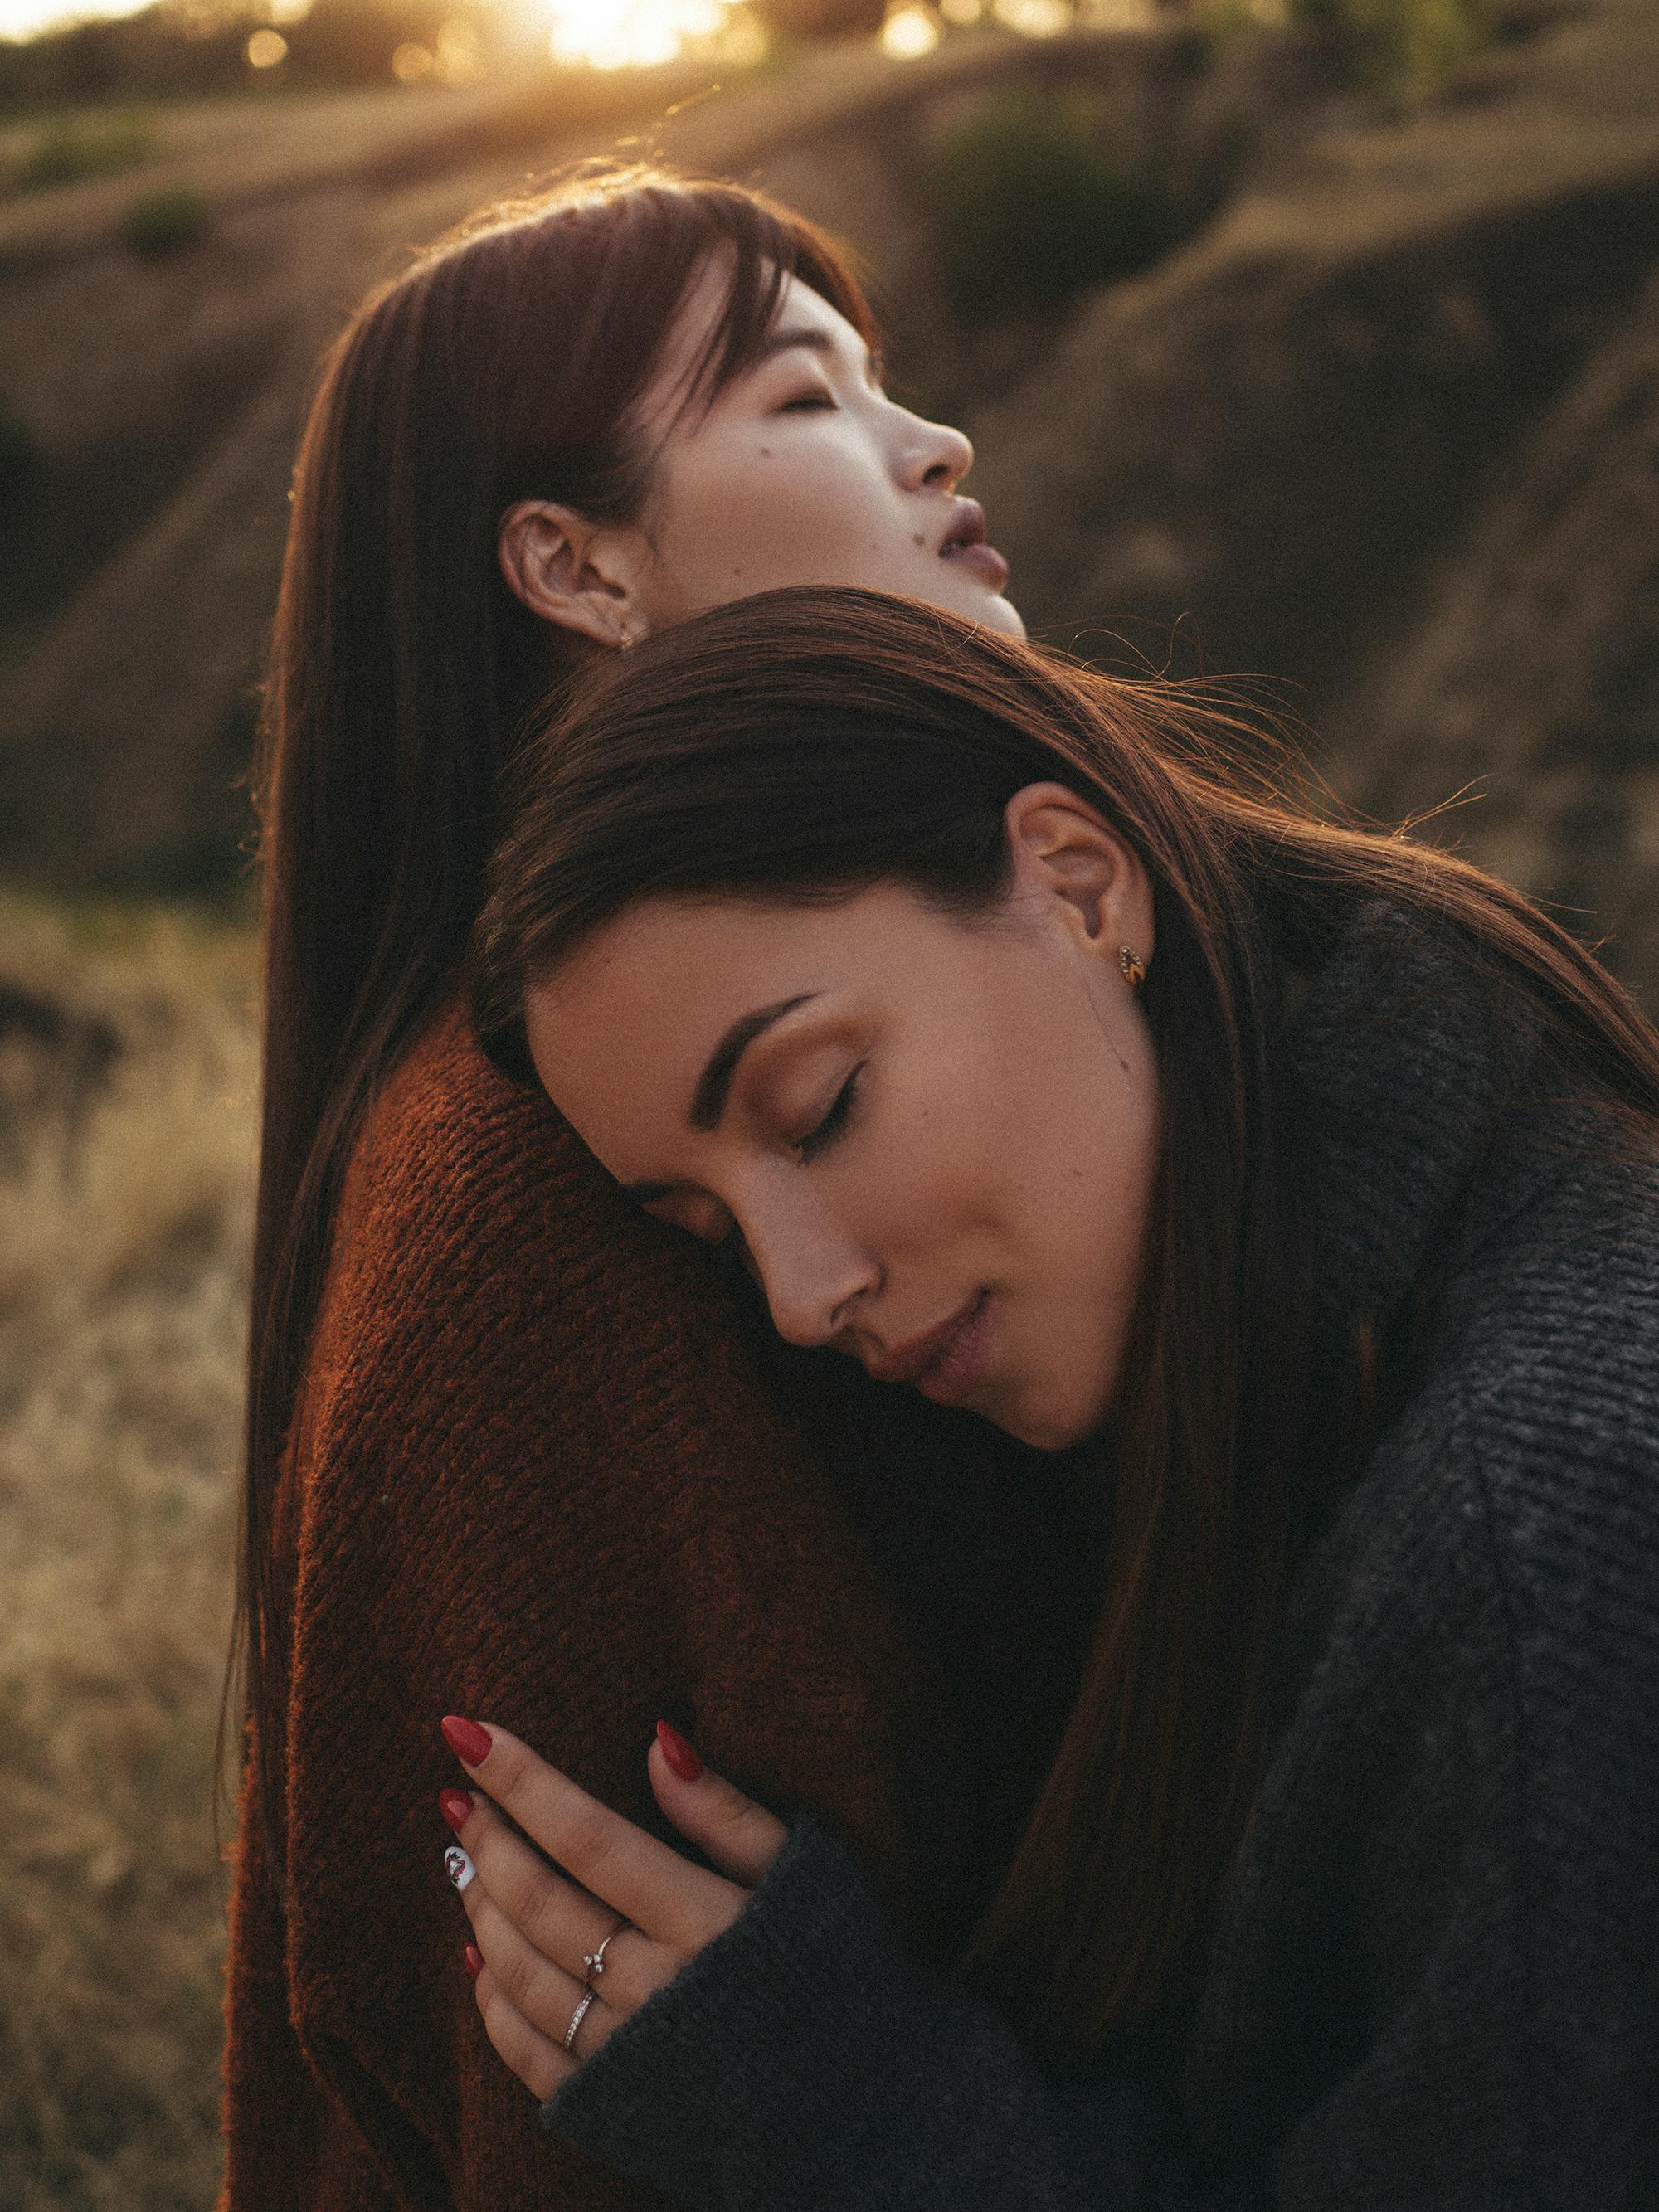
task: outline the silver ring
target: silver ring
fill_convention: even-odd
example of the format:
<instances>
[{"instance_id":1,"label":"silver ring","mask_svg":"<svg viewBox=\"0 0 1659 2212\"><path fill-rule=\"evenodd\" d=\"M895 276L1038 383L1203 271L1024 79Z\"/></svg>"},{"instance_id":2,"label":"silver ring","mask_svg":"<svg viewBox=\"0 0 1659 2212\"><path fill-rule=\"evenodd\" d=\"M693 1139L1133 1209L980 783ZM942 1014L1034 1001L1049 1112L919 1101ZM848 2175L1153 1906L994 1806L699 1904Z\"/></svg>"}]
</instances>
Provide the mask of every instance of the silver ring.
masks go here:
<instances>
[{"instance_id":1,"label":"silver ring","mask_svg":"<svg viewBox=\"0 0 1659 2212\"><path fill-rule=\"evenodd\" d=\"M563 2047L568 2051L572 2050L577 2031L587 2010L596 2000L597 1991L588 1989L576 2008L563 2040Z\"/></svg>"},{"instance_id":2,"label":"silver ring","mask_svg":"<svg viewBox=\"0 0 1659 2212\"><path fill-rule=\"evenodd\" d=\"M588 1979L595 1983L604 1972L604 1954L610 1942L629 1923L623 1921L605 1938L592 1954L583 1954L583 1966L589 1970Z\"/></svg>"}]
</instances>

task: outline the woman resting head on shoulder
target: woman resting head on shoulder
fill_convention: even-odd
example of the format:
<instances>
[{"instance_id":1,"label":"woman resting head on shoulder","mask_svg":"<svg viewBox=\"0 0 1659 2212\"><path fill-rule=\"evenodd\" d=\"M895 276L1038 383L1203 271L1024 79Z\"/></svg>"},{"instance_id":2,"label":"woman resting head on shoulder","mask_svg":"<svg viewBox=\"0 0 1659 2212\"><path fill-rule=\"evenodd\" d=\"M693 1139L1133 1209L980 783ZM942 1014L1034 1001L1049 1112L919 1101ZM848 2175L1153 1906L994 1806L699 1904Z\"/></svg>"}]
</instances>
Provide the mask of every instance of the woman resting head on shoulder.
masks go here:
<instances>
[{"instance_id":1,"label":"woman resting head on shoulder","mask_svg":"<svg viewBox=\"0 0 1659 2212\"><path fill-rule=\"evenodd\" d=\"M1519 896L1450 857L1311 820L1231 768L1237 731L1188 691L1112 684L986 627L860 592L783 592L688 621L586 687L526 749L475 945L479 1031L502 1066L544 1088L637 1206L741 1260L780 1334L1074 1457L1108 1528L1095 1642L1058 1759L993 1907L947 1980L908 1955L823 1827L750 1804L670 1736L650 1769L659 1804L714 1871L607 1814L503 1729L452 1727L472 1790L445 1801L464 1850L470 1963L490 2039L577 2145L695 2203L951 2209L974 2199L1136 2206L1634 2203L1656 2170L1650 2051L1659 1995L1659 1037L1593 959ZM530 1851L486 1800L508 1810L563 1875Z\"/></svg>"}]
</instances>

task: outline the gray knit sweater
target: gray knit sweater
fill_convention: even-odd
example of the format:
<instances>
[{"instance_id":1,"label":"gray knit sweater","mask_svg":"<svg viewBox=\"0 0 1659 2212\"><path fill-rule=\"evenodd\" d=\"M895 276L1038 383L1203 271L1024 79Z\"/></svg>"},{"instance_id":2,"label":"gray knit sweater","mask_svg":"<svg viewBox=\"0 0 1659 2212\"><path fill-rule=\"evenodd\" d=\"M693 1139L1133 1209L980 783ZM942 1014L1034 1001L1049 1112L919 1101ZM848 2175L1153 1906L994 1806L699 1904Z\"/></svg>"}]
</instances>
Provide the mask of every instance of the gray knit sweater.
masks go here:
<instances>
[{"instance_id":1,"label":"gray knit sweater","mask_svg":"<svg viewBox=\"0 0 1659 2212\"><path fill-rule=\"evenodd\" d=\"M689 2204L752 2212L1232 2212L1241 2207L1617 2212L1659 2202L1659 1155L1613 1141L1599 1115L1515 1073L1486 992L1419 926L1368 908L1316 979L1295 1025L1293 1065L1313 1158L1319 1317L1334 1333L1420 1299L1430 1321L1410 1392L1310 1551L1295 1590L1282 1712L1246 1837L1211 1923L1175 2060L1155 2069L1119 2060L1064 2078L1036 2062L1001 2015L907 1954L838 1839L806 1814L738 1921L626 2022L544 2110L544 2123L599 2159Z\"/></svg>"}]
</instances>

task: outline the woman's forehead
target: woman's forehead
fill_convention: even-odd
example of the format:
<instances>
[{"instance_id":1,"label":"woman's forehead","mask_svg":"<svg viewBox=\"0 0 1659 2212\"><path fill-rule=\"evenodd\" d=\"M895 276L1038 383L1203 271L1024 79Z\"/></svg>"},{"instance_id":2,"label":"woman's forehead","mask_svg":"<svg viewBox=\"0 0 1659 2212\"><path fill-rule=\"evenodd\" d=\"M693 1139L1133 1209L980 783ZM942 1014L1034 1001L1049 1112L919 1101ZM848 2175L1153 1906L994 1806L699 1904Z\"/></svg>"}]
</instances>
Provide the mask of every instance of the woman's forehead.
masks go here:
<instances>
[{"instance_id":1,"label":"woman's forehead","mask_svg":"<svg viewBox=\"0 0 1659 2212\"><path fill-rule=\"evenodd\" d=\"M722 392L710 387L720 358L720 332L731 300L734 266L729 249L709 254L688 286L639 412L645 429L667 436L690 412L701 391L707 410L717 404ZM781 277L776 303L754 359L738 368L730 383L738 383L760 366L791 336L836 344L860 361L867 351L860 334L830 301L803 280L786 271ZM775 264L763 264L763 281L769 280Z\"/></svg>"}]
</instances>

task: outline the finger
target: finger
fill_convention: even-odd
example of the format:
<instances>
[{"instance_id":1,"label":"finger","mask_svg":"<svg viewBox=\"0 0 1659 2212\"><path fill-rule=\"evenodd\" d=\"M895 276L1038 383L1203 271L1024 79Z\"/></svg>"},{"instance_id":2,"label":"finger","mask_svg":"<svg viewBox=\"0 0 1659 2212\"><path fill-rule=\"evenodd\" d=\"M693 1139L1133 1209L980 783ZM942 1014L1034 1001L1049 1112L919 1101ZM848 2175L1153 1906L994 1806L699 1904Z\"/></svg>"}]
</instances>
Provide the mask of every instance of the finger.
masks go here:
<instances>
[{"instance_id":1,"label":"finger","mask_svg":"<svg viewBox=\"0 0 1659 2212\"><path fill-rule=\"evenodd\" d=\"M535 1843L590 1892L655 1941L689 1956L738 1916L744 1894L719 1875L701 1868L589 1796L504 1729L453 1720L445 1721L445 1735L475 1780Z\"/></svg>"},{"instance_id":2,"label":"finger","mask_svg":"<svg viewBox=\"0 0 1659 2212\"><path fill-rule=\"evenodd\" d=\"M749 1889L757 1887L781 1850L789 1832L782 1822L702 1762L690 1745L665 1721L658 1722L656 1741L647 1753L647 1770L657 1800L665 1814L716 1866Z\"/></svg>"},{"instance_id":3,"label":"finger","mask_svg":"<svg viewBox=\"0 0 1659 2212\"><path fill-rule=\"evenodd\" d=\"M587 1990L582 1981L544 1958L482 1894L471 1914L474 1947L490 1972L495 1988L518 2014L539 2033L559 2047ZM586 2053L604 2039L601 2014L610 2025L622 2015L613 2006L620 1993L610 1990L603 1997L595 1987L593 2004L585 2012L578 2035Z\"/></svg>"},{"instance_id":4,"label":"finger","mask_svg":"<svg viewBox=\"0 0 1659 2212\"><path fill-rule=\"evenodd\" d=\"M554 2095L579 2068L580 2052L587 2048L586 2033L597 2007L592 2008L578 2029L576 2048L568 2053L519 2013L500 1986L487 1962L474 1981L474 1995L489 2041L512 2072L541 2103Z\"/></svg>"},{"instance_id":5,"label":"finger","mask_svg":"<svg viewBox=\"0 0 1659 2212\"><path fill-rule=\"evenodd\" d=\"M615 1911L560 1874L515 1833L483 1797L474 1797L457 1842L446 1850L443 1864L476 1928L486 1897L530 1947L570 1976L605 1983L607 2000L616 1996L629 2012L672 1975L680 1961L620 1919ZM588 1964L604 1946L597 1973Z\"/></svg>"}]
</instances>

